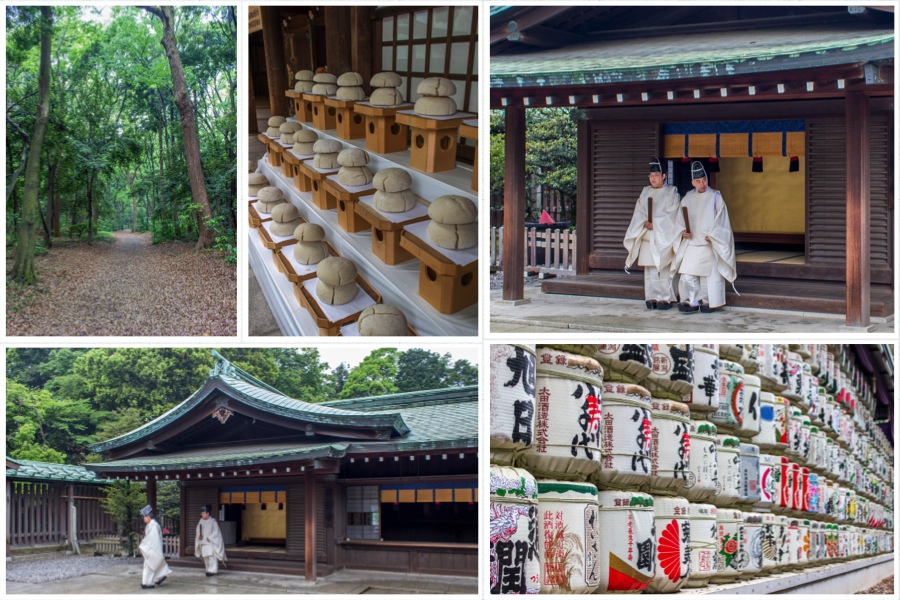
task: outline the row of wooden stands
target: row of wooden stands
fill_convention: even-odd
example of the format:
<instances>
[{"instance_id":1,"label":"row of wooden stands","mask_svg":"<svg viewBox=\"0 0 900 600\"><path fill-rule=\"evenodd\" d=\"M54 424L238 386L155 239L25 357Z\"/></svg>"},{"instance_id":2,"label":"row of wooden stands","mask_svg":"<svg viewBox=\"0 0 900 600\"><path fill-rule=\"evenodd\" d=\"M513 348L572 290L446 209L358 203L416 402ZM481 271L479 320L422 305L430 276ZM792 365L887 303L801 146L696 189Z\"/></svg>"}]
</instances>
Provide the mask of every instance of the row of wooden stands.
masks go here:
<instances>
[{"instance_id":1,"label":"row of wooden stands","mask_svg":"<svg viewBox=\"0 0 900 600\"><path fill-rule=\"evenodd\" d=\"M270 152L260 163L260 171L296 205L304 217L323 226L332 245L329 250L352 259L362 273L360 287L374 299L398 306L407 316L412 330L425 335L475 335L477 331L477 250L473 249L464 265L454 263L453 252L442 252L429 242L425 233L429 200L444 194L473 195L465 190L471 178L467 170L457 169L433 174L419 173L411 169L411 153L398 152L384 158L368 149L372 172L391 167L401 167L411 172L418 203L414 209L402 214L383 214L373 206L373 186L346 187L337 180L338 169L318 169L313 164L313 155L299 157L278 140L259 134ZM250 224L258 229L259 245L271 251L277 272L294 286L293 295L299 305L305 308L320 334L335 335L353 335L346 322L324 322L319 306L310 301L309 273L298 273L288 254L292 252L293 239L273 240L267 233L267 219L256 211L250 203ZM338 138L335 130L316 130L320 138ZM343 141L346 146L363 147L361 137ZM413 225L420 226L416 234L408 230Z\"/></svg>"}]
</instances>

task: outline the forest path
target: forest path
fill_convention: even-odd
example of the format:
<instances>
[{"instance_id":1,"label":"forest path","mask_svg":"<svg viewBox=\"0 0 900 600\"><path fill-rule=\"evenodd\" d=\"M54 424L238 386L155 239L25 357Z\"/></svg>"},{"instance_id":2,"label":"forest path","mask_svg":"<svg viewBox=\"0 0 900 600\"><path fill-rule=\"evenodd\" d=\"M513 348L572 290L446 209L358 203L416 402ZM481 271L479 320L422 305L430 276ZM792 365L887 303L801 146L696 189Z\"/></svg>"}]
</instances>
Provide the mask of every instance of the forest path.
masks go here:
<instances>
[{"instance_id":1,"label":"forest path","mask_svg":"<svg viewBox=\"0 0 900 600\"><path fill-rule=\"evenodd\" d=\"M169 242L153 245L150 234L118 231L112 243L54 240L53 250L35 259L36 269L41 280L33 290L8 285L7 310L7 336L236 336L236 266L225 263L221 254L212 252L194 252L194 242Z\"/></svg>"}]
</instances>

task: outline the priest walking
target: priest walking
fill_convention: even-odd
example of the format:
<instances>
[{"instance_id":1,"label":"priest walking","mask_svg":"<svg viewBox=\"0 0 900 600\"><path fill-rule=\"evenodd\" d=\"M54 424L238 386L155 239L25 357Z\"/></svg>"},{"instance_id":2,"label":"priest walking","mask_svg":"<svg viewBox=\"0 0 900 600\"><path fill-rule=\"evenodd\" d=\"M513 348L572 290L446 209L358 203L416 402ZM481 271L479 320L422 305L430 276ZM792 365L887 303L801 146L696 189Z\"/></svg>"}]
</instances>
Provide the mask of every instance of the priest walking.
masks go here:
<instances>
[{"instance_id":1,"label":"priest walking","mask_svg":"<svg viewBox=\"0 0 900 600\"><path fill-rule=\"evenodd\" d=\"M216 520L210 517L211 505L203 505L201 509L201 518L197 526L195 540L195 556L202 558L205 564L207 577L215 576L218 571L218 561L226 561L223 538Z\"/></svg>"},{"instance_id":2,"label":"priest walking","mask_svg":"<svg viewBox=\"0 0 900 600\"><path fill-rule=\"evenodd\" d=\"M632 219L625 236L623 243L628 253L625 266L626 270L637 260L638 265L643 267L646 305L647 309L668 310L675 301L670 265L674 257L674 248L676 237L676 217L679 210L680 196L676 188L667 185L666 175L658 158L651 158L649 162L649 185L645 186L636 203Z\"/></svg>"},{"instance_id":3,"label":"priest walking","mask_svg":"<svg viewBox=\"0 0 900 600\"><path fill-rule=\"evenodd\" d=\"M706 172L701 162L695 160L692 164L692 183L694 190L689 191L681 202L681 208L676 216L676 233L680 238L672 268L678 275L680 280L678 286L681 301L678 306L681 312L712 312L725 304L725 281L733 282L736 277L734 239L726 205L719 191L709 187Z\"/></svg>"},{"instance_id":4,"label":"priest walking","mask_svg":"<svg viewBox=\"0 0 900 600\"><path fill-rule=\"evenodd\" d=\"M162 530L159 524L152 516L153 508L148 504L140 512L145 524L145 534L139 546L140 551L144 559L142 583L142 589L151 589L165 581L168 575L172 573L164 558Z\"/></svg>"}]
</instances>

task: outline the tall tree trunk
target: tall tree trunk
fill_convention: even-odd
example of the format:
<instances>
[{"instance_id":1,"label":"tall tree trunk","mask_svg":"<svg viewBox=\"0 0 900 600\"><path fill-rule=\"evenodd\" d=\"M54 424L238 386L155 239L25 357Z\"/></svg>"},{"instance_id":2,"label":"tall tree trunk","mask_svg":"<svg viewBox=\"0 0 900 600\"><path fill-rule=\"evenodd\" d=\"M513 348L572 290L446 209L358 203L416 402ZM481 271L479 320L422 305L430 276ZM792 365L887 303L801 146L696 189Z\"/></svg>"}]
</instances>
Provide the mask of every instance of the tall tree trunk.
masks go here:
<instances>
[{"instance_id":1,"label":"tall tree trunk","mask_svg":"<svg viewBox=\"0 0 900 600\"><path fill-rule=\"evenodd\" d=\"M49 81L50 77L51 39L53 24L51 7L41 6L41 34L39 78L38 109L34 132L25 170L24 192L13 271L14 280L29 285L37 281L34 269L34 254L36 242L35 231L38 209L38 197L40 189L40 157L49 119L50 101Z\"/></svg>"},{"instance_id":2,"label":"tall tree trunk","mask_svg":"<svg viewBox=\"0 0 900 600\"><path fill-rule=\"evenodd\" d=\"M53 200L53 213L51 221L51 227L52 235L58 237L60 236L61 206L60 184L56 183Z\"/></svg>"},{"instance_id":3,"label":"tall tree trunk","mask_svg":"<svg viewBox=\"0 0 900 600\"><path fill-rule=\"evenodd\" d=\"M93 219L93 175L91 175L89 179L87 190L87 199L88 203L87 207L88 227L88 244L91 245L93 237L92 225Z\"/></svg>"},{"instance_id":4,"label":"tall tree trunk","mask_svg":"<svg viewBox=\"0 0 900 600\"><path fill-rule=\"evenodd\" d=\"M49 165L48 174L47 195L46 208L47 218L45 224L45 241L48 249L52 247L52 235L51 233L52 223L55 217L55 209L53 199L54 195L55 175L58 165L55 163Z\"/></svg>"}]
</instances>

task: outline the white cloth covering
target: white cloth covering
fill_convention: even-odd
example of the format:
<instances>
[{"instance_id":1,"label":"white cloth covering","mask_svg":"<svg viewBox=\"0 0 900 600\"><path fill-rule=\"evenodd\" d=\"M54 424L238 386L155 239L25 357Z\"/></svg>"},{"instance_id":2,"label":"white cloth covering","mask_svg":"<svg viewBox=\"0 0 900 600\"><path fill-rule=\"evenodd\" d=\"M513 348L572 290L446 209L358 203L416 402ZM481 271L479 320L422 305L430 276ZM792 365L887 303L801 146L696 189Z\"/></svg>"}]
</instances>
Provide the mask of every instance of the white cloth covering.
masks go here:
<instances>
[{"instance_id":1,"label":"white cloth covering","mask_svg":"<svg viewBox=\"0 0 900 600\"><path fill-rule=\"evenodd\" d=\"M687 193L681 203L681 207L687 207L693 239L682 239L681 234L686 231L682 210L676 213L676 239L680 239L671 268L681 277L678 287L682 302L688 302L695 306L702 300L714 308L725 304L725 281L733 282L736 277L736 263L733 234L726 205L720 193L709 187L703 194L693 190ZM686 276L693 276L701 278L696 280Z\"/></svg>"},{"instance_id":2,"label":"white cloth covering","mask_svg":"<svg viewBox=\"0 0 900 600\"><path fill-rule=\"evenodd\" d=\"M672 275L668 266L658 270L652 266L644 266L645 299L662 301L675 302L676 300L673 286Z\"/></svg>"},{"instance_id":3,"label":"white cloth covering","mask_svg":"<svg viewBox=\"0 0 900 600\"><path fill-rule=\"evenodd\" d=\"M158 522L155 519L145 526L145 535L139 547L140 552L144 558L142 585L154 585L162 578L172 573L165 560L163 552L162 535L162 530Z\"/></svg>"},{"instance_id":4,"label":"white cloth covering","mask_svg":"<svg viewBox=\"0 0 900 600\"><path fill-rule=\"evenodd\" d=\"M665 185L660 188L646 186L636 202L633 216L626 233L623 244L628 252L626 267L630 267L637 259L640 266L653 266L659 269L670 264L674 256L676 214L679 209L680 196L676 188ZM648 230L644 225L648 220L648 197L653 197L653 230Z\"/></svg>"},{"instance_id":5,"label":"white cloth covering","mask_svg":"<svg viewBox=\"0 0 900 600\"><path fill-rule=\"evenodd\" d=\"M206 566L206 571L210 573L217 573L219 560L224 562L226 558L223 538L216 520L211 517L207 519L200 519L197 526L195 538L195 556L202 558Z\"/></svg>"}]
</instances>

